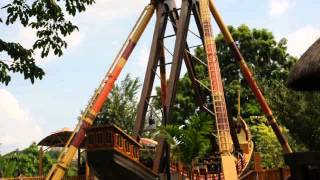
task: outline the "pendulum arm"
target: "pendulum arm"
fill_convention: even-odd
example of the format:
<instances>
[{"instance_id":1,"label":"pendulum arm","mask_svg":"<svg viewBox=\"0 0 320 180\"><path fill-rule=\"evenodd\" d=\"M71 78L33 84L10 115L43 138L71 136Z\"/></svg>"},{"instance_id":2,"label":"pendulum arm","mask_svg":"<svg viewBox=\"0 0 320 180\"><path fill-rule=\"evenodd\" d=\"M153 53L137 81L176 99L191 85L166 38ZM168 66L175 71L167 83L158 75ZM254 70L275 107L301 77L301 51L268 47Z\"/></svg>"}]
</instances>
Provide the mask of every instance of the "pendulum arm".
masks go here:
<instances>
[{"instance_id":1,"label":"pendulum arm","mask_svg":"<svg viewBox=\"0 0 320 180\"><path fill-rule=\"evenodd\" d=\"M241 70L244 77L247 81L249 85L256 97L258 102L260 105L264 113L268 120L268 122L271 126L276 136L282 147L284 153L289 153L293 152L287 140L282 133L272 112L266 100L258 86L253 76L244 59L230 33L228 29L225 25L217 9L212 1L213 0L209 0L209 6L210 10L216 21L226 41L230 48L233 52L237 61L238 61Z\"/></svg>"},{"instance_id":2,"label":"pendulum arm","mask_svg":"<svg viewBox=\"0 0 320 180\"><path fill-rule=\"evenodd\" d=\"M195 22L196 23L200 38L202 42L202 44L205 44L204 39L204 34L200 17L199 3L200 2L196 1L192 9L193 15ZM219 150L218 146L217 141L212 141L211 143L213 146L213 150L216 152L220 151ZM238 139L234 139L233 136L235 129L230 128L231 132L232 138L234 142L234 144L239 144ZM212 140L215 137L211 137ZM215 117L214 113L213 116L214 117ZM232 125L231 123L230 125Z\"/></svg>"},{"instance_id":3,"label":"pendulum arm","mask_svg":"<svg viewBox=\"0 0 320 180\"><path fill-rule=\"evenodd\" d=\"M210 82L212 97L214 108L216 123L218 140L219 148L221 156L222 168L223 174L225 179L237 179L237 171L235 165L235 159L233 155L233 146L228 119L227 109L224 95L224 91L222 81L219 64L216 52L216 47L213 35L211 24L211 19L208 4L209 6L208 0L199 0L200 13L200 17L203 29L204 35L204 43L207 60L208 66L208 71Z\"/></svg>"},{"instance_id":4,"label":"pendulum arm","mask_svg":"<svg viewBox=\"0 0 320 180\"><path fill-rule=\"evenodd\" d=\"M116 58L113 64L100 85L88 106L77 127L74 133L70 138L66 144L64 149L58 160L57 164L53 166L46 178L46 180L58 180L62 179L75 154L83 141L85 137L85 133L86 129L90 127L93 123L97 115L100 111L106 101L108 96L111 91L114 84L125 64L127 60L141 36L152 16L154 12L154 6L155 5L151 4L146 7L136 25L133 29L128 38L122 49Z\"/></svg>"}]
</instances>

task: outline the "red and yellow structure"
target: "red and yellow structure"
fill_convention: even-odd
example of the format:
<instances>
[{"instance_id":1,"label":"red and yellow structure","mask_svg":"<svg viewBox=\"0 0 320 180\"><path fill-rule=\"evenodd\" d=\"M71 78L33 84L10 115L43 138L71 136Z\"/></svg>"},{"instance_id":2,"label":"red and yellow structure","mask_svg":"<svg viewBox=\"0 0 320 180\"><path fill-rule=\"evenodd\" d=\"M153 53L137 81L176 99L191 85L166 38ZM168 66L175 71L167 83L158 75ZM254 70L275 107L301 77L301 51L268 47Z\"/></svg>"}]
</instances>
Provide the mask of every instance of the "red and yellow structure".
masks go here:
<instances>
[{"instance_id":1,"label":"red and yellow structure","mask_svg":"<svg viewBox=\"0 0 320 180\"><path fill-rule=\"evenodd\" d=\"M84 114L80 123L77 127L74 134L70 138L58 160L58 163L53 166L46 178L48 180L60 180L64 175L69 165L77 151L84 139L86 130L92 125L97 115L100 111L108 96L111 91L114 84L120 73L127 61L136 44L140 38L151 18L154 12L155 8L154 4L152 2L144 9L137 23L130 34L117 57L115 58L114 62L106 75L92 99L87 108Z\"/></svg>"}]
</instances>

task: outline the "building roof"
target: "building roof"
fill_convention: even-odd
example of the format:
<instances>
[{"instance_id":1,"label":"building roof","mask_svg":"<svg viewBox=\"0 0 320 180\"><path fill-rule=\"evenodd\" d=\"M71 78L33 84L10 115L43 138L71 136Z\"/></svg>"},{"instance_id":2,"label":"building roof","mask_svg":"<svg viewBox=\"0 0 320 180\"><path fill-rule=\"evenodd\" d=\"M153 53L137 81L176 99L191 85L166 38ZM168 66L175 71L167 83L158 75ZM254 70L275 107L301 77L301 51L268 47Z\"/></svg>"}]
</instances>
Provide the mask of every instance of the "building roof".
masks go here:
<instances>
[{"instance_id":1,"label":"building roof","mask_svg":"<svg viewBox=\"0 0 320 180\"><path fill-rule=\"evenodd\" d=\"M297 63L293 66L289 75L288 82L288 86L293 89L298 90L320 90L320 37L301 57Z\"/></svg>"}]
</instances>

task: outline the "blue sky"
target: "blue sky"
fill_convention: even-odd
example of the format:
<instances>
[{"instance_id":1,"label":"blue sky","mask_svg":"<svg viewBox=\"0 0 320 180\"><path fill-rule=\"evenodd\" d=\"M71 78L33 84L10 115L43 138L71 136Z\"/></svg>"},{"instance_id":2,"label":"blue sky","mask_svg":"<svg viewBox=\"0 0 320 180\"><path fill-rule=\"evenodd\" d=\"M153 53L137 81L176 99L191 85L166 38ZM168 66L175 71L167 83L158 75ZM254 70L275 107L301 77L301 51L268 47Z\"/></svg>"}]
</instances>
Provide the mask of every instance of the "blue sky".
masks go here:
<instances>
[{"instance_id":1,"label":"blue sky","mask_svg":"<svg viewBox=\"0 0 320 180\"><path fill-rule=\"evenodd\" d=\"M0 85L0 153L5 153L12 150L25 147L34 141L38 141L45 136L64 127L74 128L80 111L84 109L93 91L97 87L138 17L148 0L139 0L135 1L129 0L96 0L96 4L89 8L88 11L73 19L80 29L67 38L69 46L61 58L51 56L43 60L39 59L39 64L44 68L46 75L42 81L36 81L34 85L20 77L15 75L12 81L8 86ZM215 1L226 23L235 26L245 24L255 28L266 28L273 32L278 40L285 36L288 40L288 51L298 57L320 36L320 16L317 12L320 8L320 1L316 0L215 0ZM154 20L153 18L129 60L119 80L128 72L142 81L148 57L153 29ZM20 25L6 26L0 23L0 38L11 41L18 41L29 48L34 40L34 32L30 29L23 29ZM196 40L190 37L191 43L197 44ZM5 4L0 2L0 7ZM0 58L5 57L0 53ZM214 23L214 29L218 31ZM3 11L0 15L3 18ZM181 3L177 1L178 6Z\"/></svg>"}]
</instances>

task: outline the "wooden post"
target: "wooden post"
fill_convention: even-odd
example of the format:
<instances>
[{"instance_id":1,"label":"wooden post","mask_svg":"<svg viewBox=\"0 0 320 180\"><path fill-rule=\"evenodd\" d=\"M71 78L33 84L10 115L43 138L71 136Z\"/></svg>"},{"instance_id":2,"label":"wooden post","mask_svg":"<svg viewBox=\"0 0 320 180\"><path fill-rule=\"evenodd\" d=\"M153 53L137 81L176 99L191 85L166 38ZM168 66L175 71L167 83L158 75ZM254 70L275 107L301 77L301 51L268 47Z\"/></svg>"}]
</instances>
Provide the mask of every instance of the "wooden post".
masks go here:
<instances>
[{"instance_id":1,"label":"wooden post","mask_svg":"<svg viewBox=\"0 0 320 180\"><path fill-rule=\"evenodd\" d=\"M38 173L38 174L41 178L43 175L43 149L41 145L39 152L39 158L38 156L39 160Z\"/></svg>"},{"instance_id":2,"label":"wooden post","mask_svg":"<svg viewBox=\"0 0 320 180\"><path fill-rule=\"evenodd\" d=\"M262 170L261 163L261 156L259 152L254 152L254 157L253 155L254 159L254 169L255 171L259 171Z\"/></svg>"}]
</instances>

